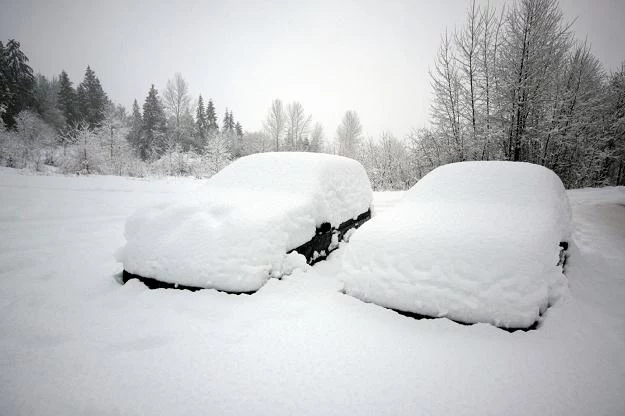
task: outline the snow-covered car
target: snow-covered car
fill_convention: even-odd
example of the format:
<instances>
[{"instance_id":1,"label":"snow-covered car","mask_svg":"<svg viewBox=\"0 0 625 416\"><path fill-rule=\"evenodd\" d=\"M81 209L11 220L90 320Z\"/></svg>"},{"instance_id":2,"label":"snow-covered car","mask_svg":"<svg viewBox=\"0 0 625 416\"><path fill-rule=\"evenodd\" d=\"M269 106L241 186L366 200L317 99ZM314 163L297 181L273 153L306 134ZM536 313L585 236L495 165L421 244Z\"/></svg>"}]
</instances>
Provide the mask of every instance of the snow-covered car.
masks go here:
<instances>
[{"instance_id":1,"label":"snow-covered car","mask_svg":"<svg viewBox=\"0 0 625 416\"><path fill-rule=\"evenodd\" d=\"M463 162L443 166L432 171L411 188L397 205L365 224L351 239L343 255L341 277L345 284L345 292L362 300L403 312L430 317L445 317L464 323L483 322L510 329L531 328L547 308L555 301L566 285L563 269L563 252L570 235L571 223L570 207L562 182L554 172L538 165L514 162Z\"/></svg>"},{"instance_id":2,"label":"snow-covered car","mask_svg":"<svg viewBox=\"0 0 625 416\"><path fill-rule=\"evenodd\" d=\"M202 187L182 200L164 203L136 212L127 221L125 231L126 244L116 255L123 264L123 281L137 277L150 287L212 288L233 293L247 293L256 291L271 277L281 276L325 258L338 244L348 230L359 226L371 217L372 189L364 168L356 160L334 155L290 152L255 154L238 159L208 180Z\"/></svg>"}]
</instances>

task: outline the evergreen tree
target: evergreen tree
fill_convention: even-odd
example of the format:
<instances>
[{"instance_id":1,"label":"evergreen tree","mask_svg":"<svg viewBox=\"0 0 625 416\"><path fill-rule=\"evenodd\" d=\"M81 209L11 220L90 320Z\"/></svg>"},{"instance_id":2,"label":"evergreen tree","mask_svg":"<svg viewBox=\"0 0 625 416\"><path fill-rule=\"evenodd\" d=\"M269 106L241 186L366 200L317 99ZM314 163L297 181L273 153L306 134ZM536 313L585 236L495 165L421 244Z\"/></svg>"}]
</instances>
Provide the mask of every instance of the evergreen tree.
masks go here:
<instances>
[{"instance_id":1,"label":"evergreen tree","mask_svg":"<svg viewBox=\"0 0 625 416\"><path fill-rule=\"evenodd\" d=\"M226 109L223 120L223 126L222 130L223 132L227 132L230 131L230 127L229 129L230 124L229 117L230 117L227 107Z\"/></svg>"},{"instance_id":2,"label":"evergreen tree","mask_svg":"<svg viewBox=\"0 0 625 416\"><path fill-rule=\"evenodd\" d=\"M59 77L59 87L57 95L57 107L61 112L65 118L65 123L68 128L74 125L78 122L76 91L74 89L67 73L63 70Z\"/></svg>"},{"instance_id":3,"label":"evergreen tree","mask_svg":"<svg viewBox=\"0 0 625 416\"><path fill-rule=\"evenodd\" d=\"M4 130L5 126L5 120L4 122L5 114L8 109L8 105L11 98L8 82L8 71L4 44L0 40L0 132Z\"/></svg>"},{"instance_id":4,"label":"evergreen tree","mask_svg":"<svg viewBox=\"0 0 625 416\"><path fill-rule=\"evenodd\" d=\"M20 50L20 43L11 38L5 47L0 42L0 111L4 124L8 127L13 127L15 124L15 118L19 112L33 105L33 89L35 84L35 80L32 69L28 64L28 59L24 53Z\"/></svg>"},{"instance_id":5,"label":"evergreen tree","mask_svg":"<svg viewBox=\"0 0 625 416\"><path fill-rule=\"evenodd\" d=\"M242 127L240 123L241 122L236 122L235 129L235 131L238 137L241 138L243 137L243 132Z\"/></svg>"},{"instance_id":6,"label":"evergreen tree","mask_svg":"<svg viewBox=\"0 0 625 416\"><path fill-rule=\"evenodd\" d=\"M232 111L229 112L227 108L223 119L223 131L226 132L234 132L235 130L235 124L233 115Z\"/></svg>"},{"instance_id":7,"label":"evergreen tree","mask_svg":"<svg viewBox=\"0 0 625 416\"><path fill-rule=\"evenodd\" d=\"M158 92L152 84L143 106L143 122L141 138L138 148L139 154L142 159L146 160L154 153L162 151L163 141L165 137L166 127L166 119L162 104L158 96Z\"/></svg>"},{"instance_id":8,"label":"evergreen tree","mask_svg":"<svg viewBox=\"0 0 625 416\"><path fill-rule=\"evenodd\" d=\"M195 124L196 124L196 133L198 140L198 142L204 144L206 139L207 122L207 118L202 96L200 94L198 101Z\"/></svg>"},{"instance_id":9,"label":"evergreen tree","mask_svg":"<svg viewBox=\"0 0 625 416\"><path fill-rule=\"evenodd\" d=\"M77 97L80 119L88 124L92 128L98 127L105 118L108 99L102 88L99 80L92 69L88 66L85 72L85 76L77 90Z\"/></svg>"},{"instance_id":10,"label":"evergreen tree","mask_svg":"<svg viewBox=\"0 0 625 416\"><path fill-rule=\"evenodd\" d=\"M206 110L206 119L207 127L208 131L215 131L219 129L218 123L217 122L217 118L214 105L212 99L209 99Z\"/></svg>"},{"instance_id":11,"label":"evergreen tree","mask_svg":"<svg viewBox=\"0 0 625 416\"><path fill-rule=\"evenodd\" d=\"M141 137L143 124L143 119L140 108L136 99L135 99L133 103L132 109L132 113L130 117L130 130L127 139L134 149L140 154Z\"/></svg>"},{"instance_id":12,"label":"evergreen tree","mask_svg":"<svg viewBox=\"0 0 625 416\"><path fill-rule=\"evenodd\" d=\"M58 108L57 101L58 93L60 85L58 81L54 77L51 81L39 73L36 77L36 82L33 90L34 106L35 109L42 119L44 121L58 130L61 130L65 124L65 119L62 113Z\"/></svg>"}]
</instances>

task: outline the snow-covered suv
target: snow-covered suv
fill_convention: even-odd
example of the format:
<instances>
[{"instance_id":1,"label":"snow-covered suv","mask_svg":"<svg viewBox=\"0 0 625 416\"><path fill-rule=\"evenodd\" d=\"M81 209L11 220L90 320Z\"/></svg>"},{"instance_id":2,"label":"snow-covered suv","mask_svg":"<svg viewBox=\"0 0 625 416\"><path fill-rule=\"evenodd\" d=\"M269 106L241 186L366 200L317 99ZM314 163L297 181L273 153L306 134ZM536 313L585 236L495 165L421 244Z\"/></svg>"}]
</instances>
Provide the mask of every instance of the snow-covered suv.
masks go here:
<instances>
[{"instance_id":1,"label":"snow-covered suv","mask_svg":"<svg viewBox=\"0 0 625 416\"><path fill-rule=\"evenodd\" d=\"M407 192L402 201L363 226L350 240L343 257L342 279L345 283L345 292L363 300L400 311L434 317L446 317L466 323L487 322L504 328L527 328L533 325L566 285L562 268L571 227L571 216L568 200L562 182L554 172L541 166L526 163L494 162L456 163L440 167L429 173Z\"/></svg>"},{"instance_id":2,"label":"snow-covered suv","mask_svg":"<svg viewBox=\"0 0 625 416\"><path fill-rule=\"evenodd\" d=\"M364 168L357 161L343 157L325 154L287 152L256 154L240 158L209 179L203 187L183 200L160 204L137 212L127 220L125 232L126 244L117 254L124 267L123 280L138 278L151 287L213 288L227 292L240 293L257 291L271 276L278 277L324 258L335 248L348 230L359 226L371 217L372 189Z\"/></svg>"}]
</instances>

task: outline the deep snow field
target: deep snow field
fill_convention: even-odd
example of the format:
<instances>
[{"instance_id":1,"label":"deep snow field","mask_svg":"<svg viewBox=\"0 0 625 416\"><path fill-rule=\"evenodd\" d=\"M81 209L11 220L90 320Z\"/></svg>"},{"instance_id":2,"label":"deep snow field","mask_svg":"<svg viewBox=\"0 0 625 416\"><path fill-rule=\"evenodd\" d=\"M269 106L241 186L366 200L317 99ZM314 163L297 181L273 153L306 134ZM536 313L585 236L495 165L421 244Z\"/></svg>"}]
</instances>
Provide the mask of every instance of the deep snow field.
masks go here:
<instances>
[{"instance_id":1,"label":"deep snow field","mask_svg":"<svg viewBox=\"0 0 625 416\"><path fill-rule=\"evenodd\" d=\"M547 312L538 330L507 332L486 324L466 326L444 319L416 320L342 294L343 285L337 279L341 248L306 273L298 272L281 280L272 279L255 295L230 295L212 290L198 291L150 290L134 280L122 287L118 282L121 267L113 253L124 244L123 231L126 218L138 208L155 202L171 200L202 185L201 180L172 178L151 180L96 176L90 177L39 176L2 168L0 178L0 415L156 414L205 415L354 415L625 415L625 188L568 190L573 212L574 230L566 271L570 292ZM374 202L377 213L392 207L403 193L375 193Z\"/></svg>"}]
</instances>

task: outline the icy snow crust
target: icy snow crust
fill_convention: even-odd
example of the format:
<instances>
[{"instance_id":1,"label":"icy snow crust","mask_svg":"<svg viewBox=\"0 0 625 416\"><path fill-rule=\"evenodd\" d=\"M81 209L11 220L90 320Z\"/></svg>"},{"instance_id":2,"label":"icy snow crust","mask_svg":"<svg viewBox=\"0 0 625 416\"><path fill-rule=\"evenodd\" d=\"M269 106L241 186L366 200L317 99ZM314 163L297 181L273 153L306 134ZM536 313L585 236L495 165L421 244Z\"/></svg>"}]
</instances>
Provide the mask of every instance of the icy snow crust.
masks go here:
<instances>
[{"instance_id":1,"label":"icy snow crust","mask_svg":"<svg viewBox=\"0 0 625 416\"><path fill-rule=\"evenodd\" d=\"M464 162L439 167L427 175L408 191L401 203L365 224L351 238L344 257L342 277L347 293L361 299L394 309L436 317L444 316L466 323L485 322L504 327L523 328L531 326L565 286L565 280L558 262L559 242L569 240L571 226L570 208L562 182L551 170L527 163L503 162Z\"/></svg>"},{"instance_id":2,"label":"icy snow crust","mask_svg":"<svg viewBox=\"0 0 625 416\"><path fill-rule=\"evenodd\" d=\"M173 202L162 203L137 212L128 219L125 231L127 243L118 256L127 272L183 285L212 288L232 292L248 292L258 290L270 276L289 274L295 267L307 267L304 257L296 253L286 253L311 239L319 225L327 221L335 226L368 210L372 201L372 189L363 167L354 160L334 155L302 153L264 153L241 158L225 168L194 193Z\"/></svg>"},{"instance_id":3,"label":"icy snow crust","mask_svg":"<svg viewBox=\"0 0 625 416\"><path fill-rule=\"evenodd\" d=\"M567 191L572 207L575 227L566 268L570 292L553 306L537 331L507 333L487 324L463 326L446 319L415 320L340 293L343 286L337 279L346 245L304 274L297 270L283 280L271 279L255 296L233 296L213 290L196 291L150 290L135 280L121 286L114 278L123 268L110 254L124 243L124 225L128 216L141 206L179 198L207 182L191 178L128 178L109 176L39 176L0 168L0 382L0 415L147 415L218 416L419 415L565 415L569 416L625 415L625 213L625 187ZM375 214L381 216L401 199L402 193L378 192L374 194Z\"/></svg>"}]
</instances>

